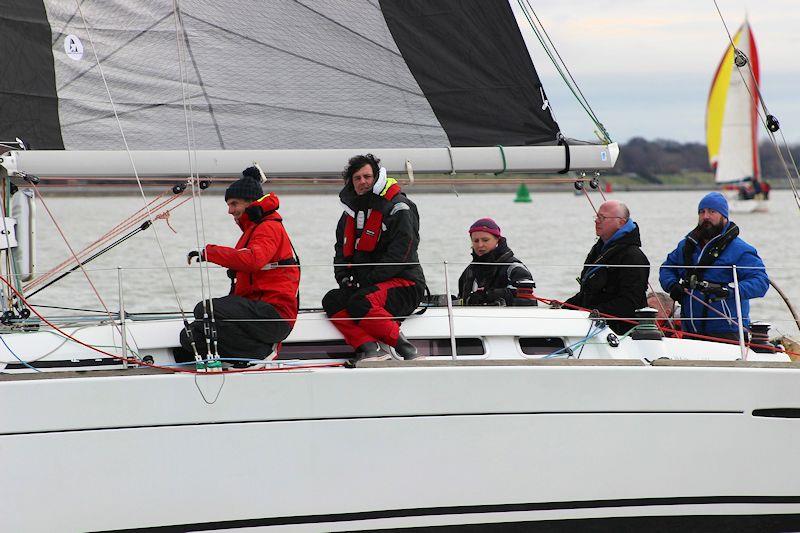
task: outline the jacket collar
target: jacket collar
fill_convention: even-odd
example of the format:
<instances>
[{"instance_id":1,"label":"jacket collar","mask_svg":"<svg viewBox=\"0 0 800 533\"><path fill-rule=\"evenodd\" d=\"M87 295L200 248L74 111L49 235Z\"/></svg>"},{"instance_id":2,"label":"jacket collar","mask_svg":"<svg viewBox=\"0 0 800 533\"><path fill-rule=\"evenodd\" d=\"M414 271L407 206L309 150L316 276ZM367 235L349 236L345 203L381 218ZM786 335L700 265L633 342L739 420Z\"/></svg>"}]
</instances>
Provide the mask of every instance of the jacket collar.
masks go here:
<instances>
[{"instance_id":1,"label":"jacket collar","mask_svg":"<svg viewBox=\"0 0 800 533\"><path fill-rule=\"evenodd\" d=\"M242 231L246 231L264 220L276 220L281 221L282 219L277 212L279 205L279 199L274 193L268 193L251 203L245 210L237 222Z\"/></svg>"},{"instance_id":2,"label":"jacket collar","mask_svg":"<svg viewBox=\"0 0 800 533\"><path fill-rule=\"evenodd\" d=\"M351 180L349 179L338 195L344 210L351 216L355 216L355 211L362 210L372 207L372 202L379 198L383 199L391 187L397 183L396 179L387 176L387 172L385 168L381 167L377 178L373 186L371 191L362 196L356 194Z\"/></svg>"},{"instance_id":3,"label":"jacket collar","mask_svg":"<svg viewBox=\"0 0 800 533\"><path fill-rule=\"evenodd\" d=\"M603 243L601 246L601 251L608 249L611 245L619 243L628 243L629 240L631 244L641 245L639 234L638 226L630 217L622 227L621 227L613 234L609 240L604 242L600 239Z\"/></svg>"}]
</instances>

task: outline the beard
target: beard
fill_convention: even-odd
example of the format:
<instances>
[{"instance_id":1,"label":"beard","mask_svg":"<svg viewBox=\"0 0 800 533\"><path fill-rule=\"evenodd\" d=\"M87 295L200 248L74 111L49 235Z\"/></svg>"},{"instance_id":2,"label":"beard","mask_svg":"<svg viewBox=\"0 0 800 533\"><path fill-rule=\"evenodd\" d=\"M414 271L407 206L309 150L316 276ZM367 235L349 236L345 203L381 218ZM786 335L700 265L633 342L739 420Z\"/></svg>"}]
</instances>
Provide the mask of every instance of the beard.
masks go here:
<instances>
[{"instance_id":1,"label":"beard","mask_svg":"<svg viewBox=\"0 0 800 533\"><path fill-rule=\"evenodd\" d=\"M710 221L703 221L698 224L695 230L702 241L708 241L717 236L721 234L725 226L725 225L722 221L718 224L714 224Z\"/></svg>"}]
</instances>

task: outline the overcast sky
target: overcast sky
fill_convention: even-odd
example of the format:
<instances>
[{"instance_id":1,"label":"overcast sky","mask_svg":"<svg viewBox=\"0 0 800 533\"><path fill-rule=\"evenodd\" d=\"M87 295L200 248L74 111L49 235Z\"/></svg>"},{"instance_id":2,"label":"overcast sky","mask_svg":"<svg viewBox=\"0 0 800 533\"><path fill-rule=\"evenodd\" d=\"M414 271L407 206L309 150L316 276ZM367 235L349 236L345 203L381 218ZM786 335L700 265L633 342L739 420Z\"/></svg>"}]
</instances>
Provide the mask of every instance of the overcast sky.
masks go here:
<instances>
[{"instance_id":1,"label":"overcast sky","mask_svg":"<svg viewBox=\"0 0 800 533\"><path fill-rule=\"evenodd\" d=\"M712 78L727 44L727 36L713 2L709 0L573 0L551 1L529 0L590 103L614 140L623 142L635 136L704 142L705 105ZM728 27L733 34L747 15L754 33L759 55L762 91L768 108L780 121L783 132L789 142L800 143L800 0L717 0ZM593 139L592 125L556 73L523 18L521 26L561 128L569 137Z\"/></svg>"}]
</instances>

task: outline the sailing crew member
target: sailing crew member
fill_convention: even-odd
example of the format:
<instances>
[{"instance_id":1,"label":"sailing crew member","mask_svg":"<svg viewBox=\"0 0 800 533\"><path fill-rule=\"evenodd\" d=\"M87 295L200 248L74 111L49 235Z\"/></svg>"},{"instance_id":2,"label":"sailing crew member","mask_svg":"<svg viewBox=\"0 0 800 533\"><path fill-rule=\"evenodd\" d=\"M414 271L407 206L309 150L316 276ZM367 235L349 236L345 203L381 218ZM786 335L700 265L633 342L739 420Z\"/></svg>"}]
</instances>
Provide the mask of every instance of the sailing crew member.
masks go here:
<instances>
[{"instance_id":1,"label":"sailing crew member","mask_svg":"<svg viewBox=\"0 0 800 533\"><path fill-rule=\"evenodd\" d=\"M647 306L656 310L656 323L659 329L680 330L680 320L676 319L677 306L675 301L667 294L663 292L649 292L647 295ZM665 336L675 336L674 332L664 331Z\"/></svg>"},{"instance_id":2,"label":"sailing crew member","mask_svg":"<svg viewBox=\"0 0 800 533\"><path fill-rule=\"evenodd\" d=\"M345 184L339 195L344 211L337 225L334 264L334 275L339 287L328 292L321 304L334 325L356 351L355 360L384 360L390 357L380 349L379 341L393 347L398 355L406 359L413 359L419 356L416 348L400 331L399 320L413 312L423 297L425 281L417 253L419 241L419 217L416 205L408 199L395 179L387 177L385 168L380 167L380 160L371 154L352 156L343 173Z\"/></svg>"},{"instance_id":3,"label":"sailing crew member","mask_svg":"<svg viewBox=\"0 0 800 533\"><path fill-rule=\"evenodd\" d=\"M676 301L681 303L682 330L725 339L738 340L738 318L734 291L730 285L733 281L732 265L745 268L737 268L742 315L742 322L745 329L749 324L749 299L764 297L770 284L764 265L755 248L739 238L739 227L729 217L728 203L724 196L717 191L706 195L698 204L698 224L667 257L660 269L660 282L662 287ZM686 264L694 267L685 268Z\"/></svg>"},{"instance_id":4,"label":"sailing crew member","mask_svg":"<svg viewBox=\"0 0 800 533\"><path fill-rule=\"evenodd\" d=\"M646 294L649 272L649 261L641 249L639 226L632 220L628 207L619 201L609 200L600 206L595 217L595 232L598 238L585 260L585 266L577 280L580 285L580 291L570 298L565 303L583 308L596 310L601 313L629 319L634 318L636 310L646 306ZM634 326L627 322L611 320L607 323L616 333L623 333Z\"/></svg>"},{"instance_id":5,"label":"sailing crew member","mask_svg":"<svg viewBox=\"0 0 800 533\"><path fill-rule=\"evenodd\" d=\"M228 212L243 232L234 248L209 243L202 252L193 251L188 254L187 261L208 261L229 269L228 274L233 280L230 295L213 299L213 320L204 325L204 306L202 301L194 308L195 321L189 326L199 355L207 355L205 326L217 327L217 353L220 357L250 359L264 359L272 353L274 344L284 340L292 330L298 311L299 264L289 237L278 213L279 199L272 193L264 194L261 183L261 173L255 166L242 171L243 177L230 185L224 194ZM187 362L195 360L189 337L185 329L180 334L181 349L175 350L176 362ZM246 366L246 361L234 366Z\"/></svg>"},{"instance_id":6,"label":"sailing crew member","mask_svg":"<svg viewBox=\"0 0 800 533\"><path fill-rule=\"evenodd\" d=\"M472 262L460 276L458 284L459 289L458 298L468 305L499 305L503 306L522 305L537 305L537 301L532 297L535 286L532 275L525 265L515 257L497 223L492 218L481 218L472 224L468 231L472 246Z\"/></svg>"}]
</instances>

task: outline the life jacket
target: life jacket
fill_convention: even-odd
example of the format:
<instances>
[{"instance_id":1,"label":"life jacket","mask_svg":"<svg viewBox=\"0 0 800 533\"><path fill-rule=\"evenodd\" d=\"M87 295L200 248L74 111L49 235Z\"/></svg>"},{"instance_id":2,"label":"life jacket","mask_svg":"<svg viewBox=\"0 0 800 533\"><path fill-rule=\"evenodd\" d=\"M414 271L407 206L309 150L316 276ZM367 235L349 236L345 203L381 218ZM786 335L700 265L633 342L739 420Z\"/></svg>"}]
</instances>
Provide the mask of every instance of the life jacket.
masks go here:
<instances>
[{"instance_id":1,"label":"life jacket","mask_svg":"<svg viewBox=\"0 0 800 533\"><path fill-rule=\"evenodd\" d=\"M693 257L699 243L699 235L697 230L693 230L687 237L684 244L683 255L684 265L687 265L686 274L686 279L690 281L693 276L698 281L702 281L708 269L703 267L708 267L715 263L716 261L730 243L738 237L739 233L739 228L735 223L729 222L728 226L724 232L719 236L713 242L706 246L698 260L696 266L702 268L692 268L687 266L695 264Z\"/></svg>"},{"instance_id":2,"label":"life jacket","mask_svg":"<svg viewBox=\"0 0 800 533\"><path fill-rule=\"evenodd\" d=\"M300 276L299 261L277 210L279 203L277 196L268 194L249 205L237 222L243 232L234 248L212 245L206 246L206 257L209 261L229 269L229 275L234 281L231 293L246 298L270 303L283 318L292 321L296 318L299 305L299 282ZM264 265L263 258L257 258L248 247L252 240L259 234L270 235L270 240L277 245Z\"/></svg>"},{"instance_id":3,"label":"life jacket","mask_svg":"<svg viewBox=\"0 0 800 533\"><path fill-rule=\"evenodd\" d=\"M384 208L395 196L401 192L401 188L394 178L387 178L383 175L375 183L379 186L385 181L384 187L377 192L373 191L382 200L378 205L374 205L367 216L360 234L357 231L356 217L358 213L349 209L345 210L346 216L344 231L343 250L344 257L349 260L354 255L355 251L373 252L380 238L383 226Z\"/></svg>"}]
</instances>

